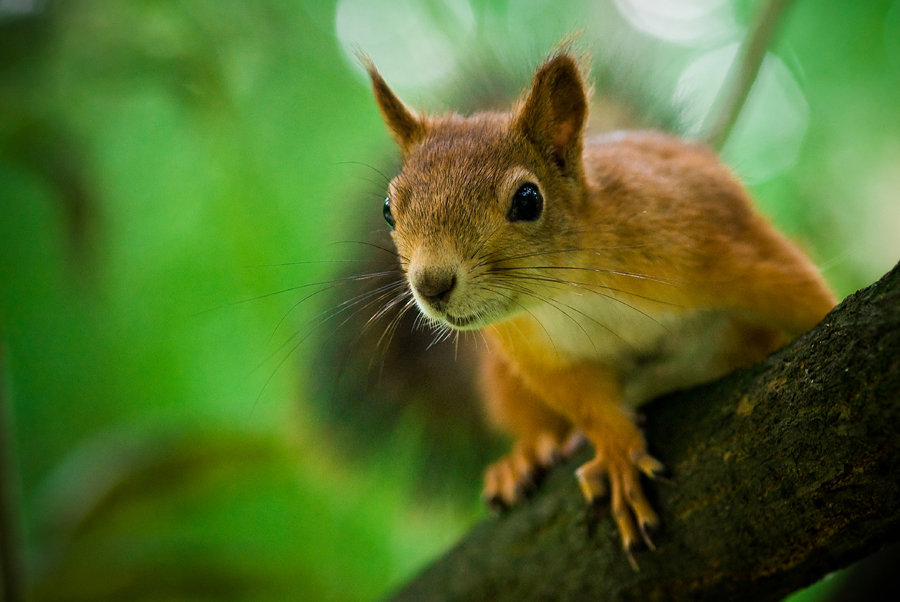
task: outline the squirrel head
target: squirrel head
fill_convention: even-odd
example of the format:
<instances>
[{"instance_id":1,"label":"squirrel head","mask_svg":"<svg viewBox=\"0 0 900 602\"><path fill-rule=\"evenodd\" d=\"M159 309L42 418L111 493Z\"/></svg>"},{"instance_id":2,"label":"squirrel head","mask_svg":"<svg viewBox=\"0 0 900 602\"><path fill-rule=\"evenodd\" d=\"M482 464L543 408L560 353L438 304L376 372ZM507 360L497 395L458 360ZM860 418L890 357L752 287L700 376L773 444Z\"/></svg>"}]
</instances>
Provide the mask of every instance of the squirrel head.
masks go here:
<instances>
[{"instance_id":1,"label":"squirrel head","mask_svg":"<svg viewBox=\"0 0 900 602\"><path fill-rule=\"evenodd\" d=\"M577 244L578 218L584 204L583 132L587 116L588 96L577 62L564 51L549 58L535 73L530 89L509 113L478 113L467 118L454 114L432 116L415 113L395 95L370 61L365 60L378 108L404 159L400 173L390 183L384 210L410 289L423 313L437 322L459 329L479 328L524 310L539 299L539 272L532 272L530 284L513 274L526 275L530 265L548 266L564 261L563 252Z\"/></svg>"}]
</instances>

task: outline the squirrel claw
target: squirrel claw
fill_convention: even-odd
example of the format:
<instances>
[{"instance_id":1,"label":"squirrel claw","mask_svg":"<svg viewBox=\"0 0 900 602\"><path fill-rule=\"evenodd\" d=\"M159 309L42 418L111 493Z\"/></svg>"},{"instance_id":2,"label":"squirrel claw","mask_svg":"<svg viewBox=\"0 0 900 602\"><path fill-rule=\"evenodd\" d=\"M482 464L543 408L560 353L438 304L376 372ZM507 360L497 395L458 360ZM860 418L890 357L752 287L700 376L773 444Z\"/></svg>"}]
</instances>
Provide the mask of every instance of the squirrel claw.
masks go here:
<instances>
[{"instance_id":1,"label":"squirrel claw","mask_svg":"<svg viewBox=\"0 0 900 602\"><path fill-rule=\"evenodd\" d=\"M508 509L507 505L499 495L493 495L491 496L484 496L484 502L494 513L499 514L503 512Z\"/></svg>"},{"instance_id":2,"label":"squirrel claw","mask_svg":"<svg viewBox=\"0 0 900 602\"><path fill-rule=\"evenodd\" d=\"M624 547L624 551L627 559L631 567L635 572L639 572L640 568L634 556L634 552L635 546L632 544Z\"/></svg>"},{"instance_id":3,"label":"squirrel claw","mask_svg":"<svg viewBox=\"0 0 900 602\"><path fill-rule=\"evenodd\" d=\"M653 542L650 536L650 531L654 526L642 522L639 526L640 533L645 544L649 550L654 551L657 549Z\"/></svg>"},{"instance_id":4,"label":"squirrel claw","mask_svg":"<svg viewBox=\"0 0 900 602\"><path fill-rule=\"evenodd\" d=\"M667 472L665 466L660 462L645 452L636 453L632 458L633 464L644 474L648 477L655 480L667 481Z\"/></svg>"},{"instance_id":5,"label":"squirrel claw","mask_svg":"<svg viewBox=\"0 0 900 602\"><path fill-rule=\"evenodd\" d=\"M603 499L607 496L607 488L601 473L591 470L593 461L581 466L575 472L575 474L583 494L589 505L593 505Z\"/></svg>"},{"instance_id":6,"label":"squirrel claw","mask_svg":"<svg viewBox=\"0 0 900 602\"><path fill-rule=\"evenodd\" d=\"M623 546L626 557L630 565L635 572L639 572L640 568L635 558L634 553L638 546L637 544L637 540L632 540ZM641 521L639 524L639 530L642 539L647 548L651 551L655 551L656 547L650 536L649 531L655 525L650 525Z\"/></svg>"},{"instance_id":7,"label":"squirrel claw","mask_svg":"<svg viewBox=\"0 0 900 602\"><path fill-rule=\"evenodd\" d=\"M571 457L587 443L587 440L583 433L575 429L563 443L561 449L562 456L567 459Z\"/></svg>"},{"instance_id":8,"label":"squirrel claw","mask_svg":"<svg viewBox=\"0 0 900 602\"><path fill-rule=\"evenodd\" d=\"M642 450L629 456L617 454L612 450L599 448L595 458L577 469L576 476L588 503L592 503L606 493L606 481L608 481L612 514L622 540L623 547L633 567L637 569L633 556L633 551L641 541L651 550L656 549L648 533L659 523L658 517L643 494L640 483L640 474L655 473L662 469L662 464Z\"/></svg>"},{"instance_id":9,"label":"squirrel claw","mask_svg":"<svg viewBox=\"0 0 900 602\"><path fill-rule=\"evenodd\" d=\"M562 460L562 456L559 443L555 437L549 433L543 433L537 437L534 446L534 457L538 466L544 468L550 467L557 464Z\"/></svg>"},{"instance_id":10,"label":"squirrel claw","mask_svg":"<svg viewBox=\"0 0 900 602\"><path fill-rule=\"evenodd\" d=\"M531 440L519 442L510 453L489 466L485 471L483 497L491 508L506 509L531 494L536 488L545 470L567 458L578 447L573 447L571 443L572 436L563 444L560 437L550 432L543 432Z\"/></svg>"}]
</instances>

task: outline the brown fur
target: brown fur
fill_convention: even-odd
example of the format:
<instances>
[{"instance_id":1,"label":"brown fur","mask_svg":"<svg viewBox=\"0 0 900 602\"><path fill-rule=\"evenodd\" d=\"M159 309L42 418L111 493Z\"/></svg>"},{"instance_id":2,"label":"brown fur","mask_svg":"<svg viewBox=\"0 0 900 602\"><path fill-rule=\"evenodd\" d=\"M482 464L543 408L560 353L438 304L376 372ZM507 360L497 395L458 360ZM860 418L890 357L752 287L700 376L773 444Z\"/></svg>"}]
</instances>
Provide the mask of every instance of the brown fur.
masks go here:
<instances>
[{"instance_id":1,"label":"brown fur","mask_svg":"<svg viewBox=\"0 0 900 602\"><path fill-rule=\"evenodd\" d=\"M652 546L646 531L658 521L641 490L640 473L654 477L662 467L648 452L629 408L661 393L707 380L759 359L819 321L836 302L812 263L753 209L745 189L708 149L657 132L632 132L585 140L588 95L575 59L560 52L538 69L528 93L512 112L433 117L416 115L395 96L369 62L376 102L405 159L402 170L389 186L390 209L397 225L393 235L401 262L420 308L439 328L482 329L487 343L482 369L488 412L494 422L518 438L512 452L486 470L485 497L504 506L519 500L539 470L571 452L580 433L593 445L597 456L577 471L579 483L589 502L609 490L614 517L628 552L641 538ZM507 217L512 196L525 181L539 186L544 211L533 221L510 221Z\"/></svg>"}]
</instances>

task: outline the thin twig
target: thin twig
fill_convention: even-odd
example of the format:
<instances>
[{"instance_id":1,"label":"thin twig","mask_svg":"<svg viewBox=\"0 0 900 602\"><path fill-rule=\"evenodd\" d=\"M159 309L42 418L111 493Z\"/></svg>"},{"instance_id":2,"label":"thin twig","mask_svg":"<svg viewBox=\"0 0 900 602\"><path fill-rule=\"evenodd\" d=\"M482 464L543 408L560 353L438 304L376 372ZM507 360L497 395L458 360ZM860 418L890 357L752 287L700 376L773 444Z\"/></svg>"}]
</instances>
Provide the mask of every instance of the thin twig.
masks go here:
<instances>
[{"instance_id":1,"label":"thin twig","mask_svg":"<svg viewBox=\"0 0 900 602\"><path fill-rule=\"evenodd\" d=\"M782 15L791 0L768 0L760 11L755 22L741 48L737 60L738 67L730 72L704 128L706 133L704 139L712 148L721 149L728 138L755 82L773 36Z\"/></svg>"},{"instance_id":2,"label":"thin twig","mask_svg":"<svg viewBox=\"0 0 900 602\"><path fill-rule=\"evenodd\" d=\"M23 600L23 562L19 537L19 526L15 500L18 480L15 478L13 446L12 428L7 422L9 411L6 406L4 370L5 366L5 343L0 339L0 579L2 583L3 600L10 602L18 602Z\"/></svg>"}]
</instances>

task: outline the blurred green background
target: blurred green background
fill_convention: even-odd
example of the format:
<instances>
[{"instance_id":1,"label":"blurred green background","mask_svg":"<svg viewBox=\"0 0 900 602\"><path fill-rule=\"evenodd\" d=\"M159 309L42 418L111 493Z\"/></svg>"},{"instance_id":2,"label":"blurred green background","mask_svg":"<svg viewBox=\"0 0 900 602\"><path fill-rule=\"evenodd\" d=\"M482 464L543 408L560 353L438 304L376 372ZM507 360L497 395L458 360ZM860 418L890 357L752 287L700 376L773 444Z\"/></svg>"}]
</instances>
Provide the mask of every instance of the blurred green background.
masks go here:
<instances>
[{"instance_id":1,"label":"blurred green background","mask_svg":"<svg viewBox=\"0 0 900 602\"><path fill-rule=\"evenodd\" d=\"M392 423L378 445L351 454L320 414L324 392L313 384L322 341L344 314L331 317L339 296L357 294L336 280L360 255L366 227L379 219L385 182L370 166L387 171L397 156L374 108L353 50L367 51L396 90L414 106L445 111L502 79L521 89L533 68L559 40L576 30L597 64L624 63L658 106L679 109L674 129L696 135L758 3L721 0L508 0L174 1L0 0L0 347L5 491L18 515L4 536L21 543L20 568L30 595L37 600L365 600L385 595L448 546L485 513L478 502L479 476L443 495L421 495L418 464L429 443L413 417ZM748 181L764 211L809 250L841 297L877 279L900 258L900 1L797 1L787 15L746 109L723 151L728 162ZM828 583L802 595L827 600Z\"/></svg>"}]
</instances>

